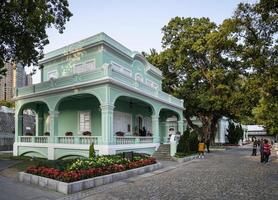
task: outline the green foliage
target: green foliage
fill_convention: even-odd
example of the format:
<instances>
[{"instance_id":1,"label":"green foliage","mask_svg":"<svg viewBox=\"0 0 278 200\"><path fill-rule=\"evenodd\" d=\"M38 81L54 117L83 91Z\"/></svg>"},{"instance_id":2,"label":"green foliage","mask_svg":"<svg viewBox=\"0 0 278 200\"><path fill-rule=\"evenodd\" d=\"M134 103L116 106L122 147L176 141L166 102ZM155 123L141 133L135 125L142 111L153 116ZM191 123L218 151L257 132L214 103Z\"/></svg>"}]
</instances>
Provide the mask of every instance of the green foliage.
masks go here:
<instances>
[{"instance_id":1,"label":"green foliage","mask_svg":"<svg viewBox=\"0 0 278 200\"><path fill-rule=\"evenodd\" d=\"M258 106L252 110L256 118L256 121L260 124L264 124L265 127L267 127L268 131L269 134L273 135L277 135L278 133L278 101L276 96L269 96L271 97L261 99Z\"/></svg>"},{"instance_id":2,"label":"green foliage","mask_svg":"<svg viewBox=\"0 0 278 200\"><path fill-rule=\"evenodd\" d=\"M177 152L182 153L186 153L190 151L189 147L189 143L188 139L190 132L188 128L180 137L179 144L178 142L177 148Z\"/></svg>"},{"instance_id":3,"label":"green foliage","mask_svg":"<svg viewBox=\"0 0 278 200\"><path fill-rule=\"evenodd\" d=\"M14 102L2 100L0 100L0 106L5 106L10 108L14 108L15 106Z\"/></svg>"},{"instance_id":4,"label":"green foliage","mask_svg":"<svg viewBox=\"0 0 278 200\"><path fill-rule=\"evenodd\" d=\"M194 131L190 133L189 129L188 129L183 133L185 134L181 135L177 148L177 152L179 153L183 153L187 154L193 152L197 152L198 150L198 134L195 132Z\"/></svg>"},{"instance_id":5,"label":"green foliage","mask_svg":"<svg viewBox=\"0 0 278 200\"><path fill-rule=\"evenodd\" d=\"M239 125L235 125L234 123L230 122L229 121L229 125L227 131L228 132L227 137L230 144L238 144L239 140L243 138L243 130L241 126Z\"/></svg>"},{"instance_id":6,"label":"green foliage","mask_svg":"<svg viewBox=\"0 0 278 200\"><path fill-rule=\"evenodd\" d=\"M211 134L215 133L217 122L223 115L231 119L248 123L252 123L263 124L271 133L276 134L278 129L278 112L277 108L278 102L278 76L277 63L278 47L277 42L278 20L278 0L261 0L256 4L244 3L240 3L231 18L224 20L222 24L217 25L206 18L188 18L176 17L170 20L169 23L162 28L163 34L162 42L164 50L159 53L152 49L149 55L144 53L149 62L161 69L165 77L162 89L184 100L186 107L184 115L190 127L206 138L209 138ZM202 123L202 129L192 123L191 117L196 116Z\"/></svg>"},{"instance_id":7,"label":"green foliage","mask_svg":"<svg viewBox=\"0 0 278 200\"><path fill-rule=\"evenodd\" d=\"M189 150L192 152L197 152L198 150L198 143L199 145L198 134L194 131L190 133L189 136L188 141L189 139Z\"/></svg>"},{"instance_id":8,"label":"green foliage","mask_svg":"<svg viewBox=\"0 0 278 200\"><path fill-rule=\"evenodd\" d=\"M166 77L163 81L163 89L184 100L186 104L186 109L184 113L189 125L199 133L199 128L190 121L192 116L196 116L202 121L203 127L202 132L206 138L211 136L209 135L215 132L217 121L223 116L232 116L230 100L236 90L235 85L235 80L239 79L239 71L237 67L237 61L229 59L227 52L228 49L233 49L236 43L235 39L227 37L227 33L214 23L207 18L185 18L175 17L165 26L162 29L164 35L162 41L163 47L166 49L158 55L154 50L150 55L146 55L148 60L153 64L161 69Z\"/></svg>"},{"instance_id":9,"label":"green foliage","mask_svg":"<svg viewBox=\"0 0 278 200\"><path fill-rule=\"evenodd\" d=\"M53 168L61 170L66 170L71 164L72 163L76 161L76 159L69 159L67 160L43 160L39 161L37 165L35 166L39 167L42 166L44 167Z\"/></svg>"},{"instance_id":10,"label":"green foliage","mask_svg":"<svg viewBox=\"0 0 278 200\"><path fill-rule=\"evenodd\" d=\"M68 8L68 0L60 0L52 1L54 0L32 1L18 1L12 0L10 1L1 1L0 6L1 7L0 12L0 36L1 34L0 43L0 75L5 74L4 63L7 62L19 62L25 65L37 65L39 59L43 58L43 50L45 45L49 43L47 34L46 33L46 29L54 26L61 33L63 33L65 23L69 20L72 15Z\"/></svg>"},{"instance_id":11,"label":"green foliage","mask_svg":"<svg viewBox=\"0 0 278 200\"><path fill-rule=\"evenodd\" d=\"M89 148L89 158L95 158L96 156L95 148L94 147L94 143L92 143Z\"/></svg>"},{"instance_id":12,"label":"green foliage","mask_svg":"<svg viewBox=\"0 0 278 200\"><path fill-rule=\"evenodd\" d=\"M265 126L269 133L274 134L278 134L278 125L277 121L278 117L278 87L277 89L278 81L277 59L278 47L277 43L278 19L278 0L261 0L257 4L240 3L237 8L233 17L225 21L226 28L229 27L229 36L234 38L240 42L236 51L234 57L240 61L239 65L246 80L246 83L243 87L242 97L245 101L239 104L240 118L246 121L252 120L252 123L261 124Z\"/></svg>"},{"instance_id":13,"label":"green foliage","mask_svg":"<svg viewBox=\"0 0 278 200\"><path fill-rule=\"evenodd\" d=\"M83 169L96 168L108 166L114 164L124 164L129 162L128 160L124 158L120 155L106 155L102 156L98 156L94 158L84 159L78 159L70 165L68 166L68 170L79 170Z\"/></svg>"}]
</instances>

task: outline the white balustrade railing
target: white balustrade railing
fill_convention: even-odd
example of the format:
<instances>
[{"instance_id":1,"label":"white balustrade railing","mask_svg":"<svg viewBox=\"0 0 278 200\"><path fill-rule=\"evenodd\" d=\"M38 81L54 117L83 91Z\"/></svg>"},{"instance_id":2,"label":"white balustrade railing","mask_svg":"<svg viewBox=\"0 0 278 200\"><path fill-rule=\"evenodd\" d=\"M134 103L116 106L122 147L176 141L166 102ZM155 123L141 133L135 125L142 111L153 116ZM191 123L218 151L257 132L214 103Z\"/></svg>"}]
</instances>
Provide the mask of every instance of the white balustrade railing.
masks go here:
<instances>
[{"instance_id":1,"label":"white balustrade railing","mask_svg":"<svg viewBox=\"0 0 278 200\"><path fill-rule=\"evenodd\" d=\"M18 141L25 143L31 143L32 141L32 137L34 136L20 136L20 140Z\"/></svg>"},{"instance_id":2,"label":"white balustrade railing","mask_svg":"<svg viewBox=\"0 0 278 200\"><path fill-rule=\"evenodd\" d=\"M46 136L35 136L34 138L34 142L37 143L48 143L48 138L50 137Z\"/></svg>"},{"instance_id":3,"label":"white balustrade railing","mask_svg":"<svg viewBox=\"0 0 278 200\"><path fill-rule=\"evenodd\" d=\"M128 136L116 136L115 138L116 144L135 144L136 140L136 137Z\"/></svg>"},{"instance_id":4,"label":"white balustrade railing","mask_svg":"<svg viewBox=\"0 0 278 200\"><path fill-rule=\"evenodd\" d=\"M95 144L98 144L99 142L99 138L95 136L80 136L79 139L79 144L93 144L91 143Z\"/></svg>"},{"instance_id":5,"label":"white balustrade railing","mask_svg":"<svg viewBox=\"0 0 278 200\"><path fill-rule=\"evenodd\" d=\"M149 137L145 136L147 137L130 136L116 136L115 139L115 144L134 144L149 143L153 143L153 137Z\"/></svg>"},{"instance_id":6,"label":"white balustrade railing","mask_svg":"<svg viewBox=\"0 0 278 200\"><path fill-rule=\"evenodd\" d=\"M139 143L153 143L153 137L139 137Z\"/></svg>"},{"instance_id":7,"label":"white balustrade railing","mask_svg":"<svg viewBox=\"0 0 278 200\"><path fill-rule=\"evenodd\" d=\"M57 136L56 139L57 137L56 141L57 143L66 144L74 144L74 137L72 136Z\"/></svg>"},{"instance_id":8,"label":"white balustrade railing","mask_svg":"<svg viewBox=\"0 0 278 200\"><path fill-rule=\"evenodd\" d=\"M51 141L51 136L19 136L19 142L26 143L50 143L52 142L60 144L90 144L95 143L93 144L98 145L102 143L101 140L101 136L56 136L54 142L52 139ZM124 144L138 144L153 143L153 137L145 136L117 136L113 138L115 139L114 140L113 144L119 145Z\"/></svg>"}]
</instances>

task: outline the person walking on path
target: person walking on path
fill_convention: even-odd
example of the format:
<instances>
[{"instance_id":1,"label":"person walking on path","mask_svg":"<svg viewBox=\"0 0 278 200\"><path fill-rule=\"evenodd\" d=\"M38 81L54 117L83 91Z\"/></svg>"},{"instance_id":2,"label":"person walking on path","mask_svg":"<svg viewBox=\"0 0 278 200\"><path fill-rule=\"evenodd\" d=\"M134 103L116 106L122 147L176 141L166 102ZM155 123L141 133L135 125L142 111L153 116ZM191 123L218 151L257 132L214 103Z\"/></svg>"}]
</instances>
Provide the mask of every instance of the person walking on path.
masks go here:
<instances>
[{"instance_id":1,"label":"person walking on path","mask_svg":"<svg viewBox=\"0 0 278 200\"><path fill-rule=\"evenodd\" d=\"M258 143L257 140L254 140L253 145L253 149L252 156L256 156L257 152L257 147Z\"/></svg>"},{"instance_id":2,"label":"person walking on path","mask_svg":"<svg viewBox=\"0 0 278 200\"><path fill-rule=\"evenodd\" d=\"M199 142L198 146L199 158L204 158L205 144L203 139Z\"/></svg>"},{"instance_id":3,"label":"person walking on path","mask_svg":"<svg viewBox=\"0 0 278 200\"><path fill-rule=\"evenodd\" d=\"M264 157L264 163L268 163L270 154L271 154L270 147L271 149L271 144L270 146L267 139L265 139L263 147Z\"/></svg>"},{"instance_id":4,"label":"person walking on path","mask_svg":"<svg viewBox=\"0 0 278 200\"><path fill-rule=\"evenodd\" d=\"M205 144L207 149L207 153L210 153L209 146L210 148L210 139L208 137Z\"/></svg>"},{"instance_id":5,"label":"person walking on path","mask_svg":"<svg viewBox=\"0 0 278 200\"><path fill-rule=\"evenodd\" d=\"M259 144L260 152L261 159L260 162L263 163L264 161L264 150L263 152L264 141L265 140L261 139Z\"/></svg>"}]
</instances>

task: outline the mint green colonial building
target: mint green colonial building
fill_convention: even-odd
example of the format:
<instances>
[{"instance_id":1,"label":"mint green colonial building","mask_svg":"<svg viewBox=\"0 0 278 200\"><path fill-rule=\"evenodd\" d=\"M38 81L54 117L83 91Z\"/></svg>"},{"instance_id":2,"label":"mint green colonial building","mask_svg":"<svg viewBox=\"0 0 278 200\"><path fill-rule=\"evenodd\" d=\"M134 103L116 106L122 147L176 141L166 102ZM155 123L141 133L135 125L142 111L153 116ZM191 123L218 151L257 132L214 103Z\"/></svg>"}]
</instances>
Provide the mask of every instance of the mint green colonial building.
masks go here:
<instances>
[{"instance_id":1,"label":"mint green colonial building","mask_svg":"<svg viewBox=\"0 0 278 200\"><path fill-rule=\"evenodd\" d=\"M139 53L130 50L103 33L96 35L56 50L46 54L44 59L40 61L41 71L41 83L35 84L31 86L17 89L14 99L16 104L15 123L16 140L14 144L14 155L36 156L51 159L59 159L71 156L81 156L88 157L88 150L91 143L95 143L95 149L98 154L113 154L128 151L142 152L151 154L163 143L167 142L168 136L167 118L176 119L176 122L171 122L176 131L183 132L184 126L183 118L184 102L162 91L161 85L163 77L161 71L151 64ZM23 135L23 111L31 108L36 114L36 130L31 135ZM87 131L91 132L91 135L83 135Z\"/></svg>"}]
</instances>

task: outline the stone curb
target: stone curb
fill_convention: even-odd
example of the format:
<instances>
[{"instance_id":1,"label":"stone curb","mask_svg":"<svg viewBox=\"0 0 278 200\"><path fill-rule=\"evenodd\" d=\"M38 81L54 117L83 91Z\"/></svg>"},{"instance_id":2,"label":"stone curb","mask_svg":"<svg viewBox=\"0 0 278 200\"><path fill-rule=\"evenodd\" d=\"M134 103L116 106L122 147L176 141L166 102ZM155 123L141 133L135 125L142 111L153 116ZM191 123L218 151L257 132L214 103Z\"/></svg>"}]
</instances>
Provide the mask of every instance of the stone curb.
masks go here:
<instances>
[{"instance_id":1,"label":"stone curb","mask_svg":"<svg viewBox=\"0 0 278 200\"><path fill-rule=\"evenodd\" d=\"M48 178L30 174L23 172L19 172L18 174L18 178L20 182L25 182L23 183L38 185L42 187L60 192L64 194L70 194L74 193L91 188L121 180L157 170L162 168L162 164L161 163L157 163L155 164L146 166L129 170L117 173L110 174L93 178L83 180L69 183L63 182Z\"/></svg>"},{"instance_id":2,"label":"stone curb","mask_svg":"<svg viewBox=\"0 0 278 200\"><path fill-rule=\"evenodd\" d=\"M179 163L187 162L188 161L198 158L198 155L191 155L193 156L188 156L181 158L177 158L173 157L173 160Z\"/></svg>"}]
</instances>

